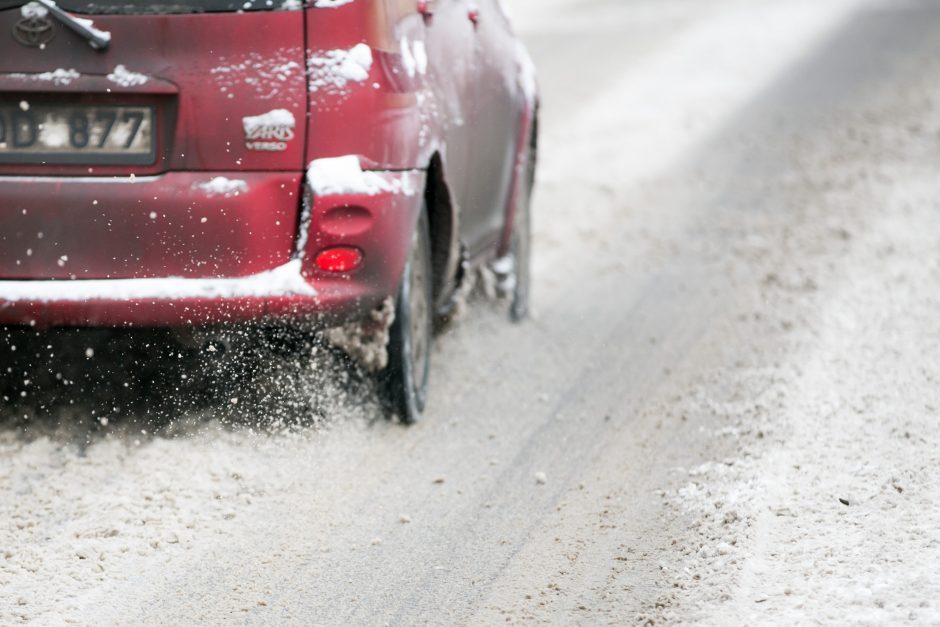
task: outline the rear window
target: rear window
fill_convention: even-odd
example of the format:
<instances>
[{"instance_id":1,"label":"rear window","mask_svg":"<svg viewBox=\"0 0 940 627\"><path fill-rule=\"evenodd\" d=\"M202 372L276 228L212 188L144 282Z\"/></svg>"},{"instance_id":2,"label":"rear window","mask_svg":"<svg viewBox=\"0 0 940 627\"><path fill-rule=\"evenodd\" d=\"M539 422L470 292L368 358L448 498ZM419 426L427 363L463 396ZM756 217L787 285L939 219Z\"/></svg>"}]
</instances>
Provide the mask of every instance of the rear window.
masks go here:
<instances>
[{"instance_id":1,"label":"rear window","mask_svg":"<svg viewBox=\"0 0 940 627\"><path fill-rule=\"evenodd\" d=\"M83 0L58 0L57 4L63 9L72 12L86 14L182 14L216 12L259 11L300 9L303 4L302 0L167 0L163 3L159 0L115 1L107 2ZM21 6L28 3L22 0L0 0L0 10Z\"/></svg>"}]
</instances>

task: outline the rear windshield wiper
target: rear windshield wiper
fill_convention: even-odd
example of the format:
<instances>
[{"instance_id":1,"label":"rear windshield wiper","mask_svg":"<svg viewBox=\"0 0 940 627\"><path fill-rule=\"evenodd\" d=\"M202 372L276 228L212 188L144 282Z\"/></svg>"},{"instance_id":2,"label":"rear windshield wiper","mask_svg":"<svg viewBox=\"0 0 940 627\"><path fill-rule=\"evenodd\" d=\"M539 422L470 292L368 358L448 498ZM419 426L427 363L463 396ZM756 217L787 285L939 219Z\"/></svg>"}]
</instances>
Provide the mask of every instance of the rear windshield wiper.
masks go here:
<instances>
[{"instance_id":1,"label":"rear windshield wiper","mask_svg":"<svg viewBox=\"0 0 940 627\"><path fill-rule=\"evenodd\" d=\"M67 27L85 39L93 49L104 52L109 47L111 36L110 32L100 30L95 28L92 20L75 17L59 8L53 0L35 0L28 4L37 5L36 9L45 8L54 17Z\"/></svg>"}]
</instances>

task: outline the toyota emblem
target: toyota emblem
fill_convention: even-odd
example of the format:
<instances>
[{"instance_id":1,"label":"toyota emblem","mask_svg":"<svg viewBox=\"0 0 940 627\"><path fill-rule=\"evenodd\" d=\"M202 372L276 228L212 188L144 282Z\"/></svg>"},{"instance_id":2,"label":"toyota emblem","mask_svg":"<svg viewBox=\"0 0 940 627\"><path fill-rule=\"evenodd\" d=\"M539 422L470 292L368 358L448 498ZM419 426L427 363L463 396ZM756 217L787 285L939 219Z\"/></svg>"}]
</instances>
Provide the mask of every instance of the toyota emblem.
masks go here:
<instances>
[{"instance_id":1,"label":"toyota emblem","mask_svg":"<svg viewBox=\"0 0 940 627\"><path fill-rule=\"evenodd\" d=\"M13 37L21 44L28 47L43 47L53 39L55 34L52 21L48 16L48 9L35 1L21 7L22 18L14 24L12 31Z\"/></svg>"}]
</instances>

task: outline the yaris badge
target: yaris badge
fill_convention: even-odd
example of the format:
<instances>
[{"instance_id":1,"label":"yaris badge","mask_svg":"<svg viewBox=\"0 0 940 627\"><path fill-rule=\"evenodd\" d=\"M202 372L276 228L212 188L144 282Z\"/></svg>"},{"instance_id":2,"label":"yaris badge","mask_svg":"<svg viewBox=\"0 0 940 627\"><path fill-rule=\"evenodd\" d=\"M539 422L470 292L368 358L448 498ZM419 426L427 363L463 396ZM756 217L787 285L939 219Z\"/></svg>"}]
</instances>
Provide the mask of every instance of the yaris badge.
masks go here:
<instances>
[{"instance_id":1,"label":"yaris badge","mask_svg":"<svg viewBox=\"0 0 940 627\"><path fill-rule=\"evenodd\" d=\"M283 109L275 109L264 114L246 117L242 119L245 136L246 148L249 150L275 152L281 152L287 150L288 142L294 139L296 122L294 116L290 111Z\"/></svg>"},{"instance_id":2,"label":"yaris badge","mask_svg":"<svg viewBox=\"0 0 940 627\"><path fill-rule=\"evenodd\" d=\"M12 31L13 37L21 44L28 47L43 47L51 41L55 35L52 21L48 16L47 8L36 2L31 2L21 7L22 18L14 24Z\"/></svg>"}]
</instances>

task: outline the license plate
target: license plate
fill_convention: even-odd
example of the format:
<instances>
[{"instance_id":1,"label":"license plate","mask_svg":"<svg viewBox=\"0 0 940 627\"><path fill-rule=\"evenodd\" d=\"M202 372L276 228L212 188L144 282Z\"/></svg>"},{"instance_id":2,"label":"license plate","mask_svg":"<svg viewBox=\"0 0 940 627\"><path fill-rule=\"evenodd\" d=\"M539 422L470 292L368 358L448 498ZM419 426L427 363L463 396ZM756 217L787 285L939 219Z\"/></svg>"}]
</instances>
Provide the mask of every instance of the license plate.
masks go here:
<instances>
[{"instance_id":1,"label":"license plate","mask_svg":"<svg viewBox=\"0 0 940 627\"><path fill-rule=\"evenodd\" d=\"M49 164L149 164L155 161L154 130L154 109L148 106L28 106L24 104L0 104L0 163Z\"/></svg>"}]
</instances>

